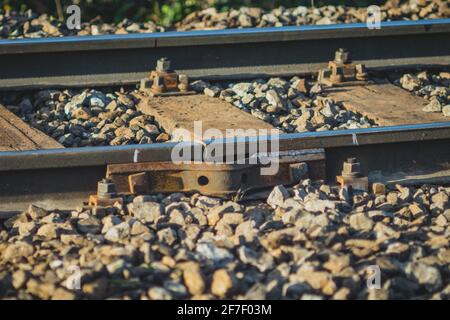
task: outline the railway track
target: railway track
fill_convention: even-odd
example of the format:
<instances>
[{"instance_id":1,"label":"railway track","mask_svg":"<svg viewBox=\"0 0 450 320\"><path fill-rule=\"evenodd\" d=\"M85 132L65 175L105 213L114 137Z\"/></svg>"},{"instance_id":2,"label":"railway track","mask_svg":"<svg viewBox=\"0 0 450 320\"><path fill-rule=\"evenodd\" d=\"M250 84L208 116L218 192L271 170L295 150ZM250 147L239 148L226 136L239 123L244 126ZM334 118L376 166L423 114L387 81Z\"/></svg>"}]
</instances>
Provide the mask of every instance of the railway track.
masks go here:
<instances>
[{"instance_id":1,"label":"railway track","mask_svg":"<svg viewBox=\"0 0 450 320\"><path fill-rule=\"evenodd\" d=\"M357 157L364 165L364 174L372 176L378 181L386 183L396 183L417 184L417 180L423 183L449 183L449 163L450 151L447 147L450 139L450 123L434 123L429 124L308 133L284 134L279 137L279 151L302 150L324 148L326 156L326 175L327 181L333 182L341 170L343 162L350 157ZM137 145L114 147L97 147L11 152L2 152L0 157L1 199L0 209L7 211L25 210L31 203L50 208L71 209L84 202L97 191L97 182L105 177L108 165L134 162L136 153L139 153L139 162L171 162L172 150L177 143L163 143L165 144ZM249 150L252 139L238 138L227 141L214 141L206 146L212 149L217 145L222 145L225 151L235 144L246 143L245 150ZM194 143L192 147L201 149L200 155L206 154L203 145ZM241 158L247 157L248 153L237 155Z\"/></svg>"},{"instance_id":2,"label":"railway track","mask_svg":"<svg viewBox=\"0 0 450 320\"><path fill-rule=\"evenodd\" d=\"M193 134L192 119L204 120L204 129L217 128L223 133L229 126L260 129L277 128L270 134L234 136L223 139L194 139L182 144L184 164L173 164L174 150L179 150L179 141L113 146L64 147L61 139L58 148L42 149L17 116L9 123L16 136L35 144L34 150L0 151L0 235L12 243L0 243L0 272L3 265L15 279L0 278L12 292L24 291L39 298L62 297L104 298L119 295L134 298L238 297L243 298L388 298L392 297L449 298L448 239L450 160L450 124L441 112L422 111L436 106L436 95L426 100L385 81L390 72L419 69L438 70L444 75L450 64L450 19L383 23L380 30L369 30L362 24L348 25L212 31L139 35L0 41L0 86L5 95L33 92L47 108L66 106L83 94L56 95L55 101L42 99L42 88L97 87L140 84L140 89L126 95L121 88L112 91L137 99L129 108L134 117L141 117L174 138L178 128ZM255 86L266 86L264 98L276 104L285 97L267 83L306 91L293 94L300 102L287 110L331 109L339 102L336 114L350 114L361 127L317 126L314 132L293 132L275 120L283 116L272 110L268 119L244 109L235 99L227 100L226 93L250 78ZM13 259L28 259L41 244L54 243L57 248L42 262L58 270L73 256L62 254L70 246L89 248L74 255L90 273L99 255L109 263L98 265L98 275L84 277L82 290L75 293L56 284L41 286L48 281L33 270L33 277L17 269ZM380 264L390 280L380 292L362 288L366 271L352 262L367 263ZM321 75L335 75L333 65L346 70L338 76L358 78L327 85L312 77L341 46L350 50L353 60L343 59L347 52L341 49ZM211 96L197 95L187 87L154 97L174 82L180 86L185 73L191 80L205 80L225 84L218 90L214 85L195 90ZM177 73L164 65L168 60L159 60L161 80L147 75L161 56L169 56ZM133 245L139 265L129 259L130 253L110 253L110 246ZM271 291L257 287L257 281L269 286L269 270L280 272ZM79 109L88 119L101 116L80 103ZM90 107L99 109L101 91L82 99L97 99ZM279 167L274 175L264 176L262 171L274 163ZM309 80L303 78L258 80L254 78L287 77L305 74ZM220 163L208 163L214 151ZM262 152L252 146L269 145ZM184 257L181 248L196 257ZM114 130L127 127L123 120ZM40 124L56 119L43 117ZM228 262L238 260L236 269ZM8 147L19 149L12 140ZM155 82L161 90L152 92ZM126 109L110 122L125 115ZM311 119L321 116L311 111ZM394 266L405 264L404 270Z\"/></svg>"},{"instance_id":3,"label":"railway track","mask_svg":"<svg viewBox=\"0 0 450 320\"><path fill-rule=\"evenodd\" d=\"M167 57L174 62L173 66L178 72L188 74L193 78L210 79L249 79L265 76L288 76L316 72L336 49L341 47L346 48L354 54L355 63L364 63L369 68L385 69L427 65L448 66L450 49L447 43L449 28L449 18L411 22L406 21L382 22L380 29L370 31L364 23L324 26L303 26L295 27L238 29L211 31L171 32L151 34L136 34L113 36L96 36L9 40L0 40L0 88L5 89L40 87L54 87L133 84L146 76L149 70L153 69L155 61L161 57Z\"/></svg>"},{"instance_id":4,"label":"railway track","mask_svg":"<svg viewBox=\"0 0 450 320\"><path fill-rule=\"evenodd\" d=\"M15 90L37 87L56 87L123 84L134 83L147 72L156 58L165 55L173 59L177 72L187 73L192 80L197 77L219 79L277 75L281 76L308 73L323 65L335 48L344 45L351 50L356 63L365 63L370 70L411 68L411 65L446 68L450 63L450 46L446 43L450 30L450 19L412 22L383 22L380 30L369 30L363 24L210 31L114 36L71 37L29 40L12 40L0 41L2 90ZM95 192L97 180L105 176L107 165L131 162L133 152L139 152L141 162L166 161L174 144L89 148L19 152L3 152L0 158L0 173L2 177L2 210L23 209L34 201L70 206ZM389 127L327 132L288 134L280 137L282 151L304 149L323 148L326 155L326 176L328 181L333 181L346 157L359 155L364 164L364 173L385 172L384 182L401 180L391 179L396 170L406 175L406 168L412 168L415 161L423 162L422 168L430 159L425 156L423 161L418 160L419 155L429 153L418 151L425 146L443 155L432 158L437 162L428 166L435 172L428 172L434 180L441 175L444 180L448 127L447 123L395 125L395 120ZM386 161L374 161L370 151L377 148L391 150L385 153ZM78 181L78 172L84 172L85 179ZM52 178L43 185L43 179L48 173ZM414 157L403 149L411 147ZM73 201L67 203L68 193ZM427 170L420 169L418 174L422 174Z\"/></svg>"}]
</instances>

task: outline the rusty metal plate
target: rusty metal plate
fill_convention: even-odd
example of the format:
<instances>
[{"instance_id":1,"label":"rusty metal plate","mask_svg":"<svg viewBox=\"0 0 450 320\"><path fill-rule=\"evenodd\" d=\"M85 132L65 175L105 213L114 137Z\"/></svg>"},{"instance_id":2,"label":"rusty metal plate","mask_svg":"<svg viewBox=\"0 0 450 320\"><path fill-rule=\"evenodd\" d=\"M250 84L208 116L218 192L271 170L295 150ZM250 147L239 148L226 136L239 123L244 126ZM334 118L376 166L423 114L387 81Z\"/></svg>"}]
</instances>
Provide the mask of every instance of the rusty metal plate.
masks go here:
<instances>
[{"instance_id":1,"label":"rusty metal plate","mask_svg":"<svg viewBox=\"0 0 450 320\"><path fill-rule=\"evenodd\" d=\"M296 183L302 178L308 177L317 180L323 180L325 176L325 155L324 150L319 149L314 153L308 152L286 153L279 155L267 165L257 164L222 164L204 162L198 163L178 164L171 162L156 162L121 164L108 165L106 177L115 184L117 192L121 194L165 193L178 192L198 192L208 195L230 195L238 192L274 186L280 184L288 185ZM299 175L299 163L307 163L307 170L303 176ZM277 169L273 174L266 174L266 170L275 164Z\"/></svg>"}]
</instances>

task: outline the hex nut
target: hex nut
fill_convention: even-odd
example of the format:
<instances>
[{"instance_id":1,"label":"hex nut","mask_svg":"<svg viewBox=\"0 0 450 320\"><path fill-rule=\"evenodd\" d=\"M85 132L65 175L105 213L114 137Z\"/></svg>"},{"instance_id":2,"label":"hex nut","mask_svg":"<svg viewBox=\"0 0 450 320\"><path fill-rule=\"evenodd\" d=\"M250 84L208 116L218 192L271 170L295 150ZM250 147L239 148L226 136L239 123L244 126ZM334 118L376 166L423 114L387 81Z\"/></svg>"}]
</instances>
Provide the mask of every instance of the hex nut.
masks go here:
<instances>
[{"instance_id":1,"label":"hex nut","mask_svg":"<svg viewBox=\"0 0 450 320\"><path fill-rule=\"evenodd\" d=\"M366 80L368 75L367 74L365 67L366 66L362 64L358 64L355 66L356 70L356 79L361 81Z\"/></svg>"},{"instance_id":2,"label":"hex nut","mask_svg":"<svg viewBox=\"0 0 450 320\"><path fill-rule=\"evenodd\" d=\"M99 181L97 187L97 196L100 198L111 198L117 195L116 191L115 184L111 182L111 181L107 179L102 179L104 180Z\"/></svg>"},{"instance_id":3,"label":"hex nut","mask_svg":"<svg viewBox=\"0 0 450 320\"><path fill-rule=\"evenodd\" d=\"M342 175L345 176L357 176L359 175L361 171L360 164L359 162L352 163L346 162L344 162L343 166Z\"/></svg>"},{"instance_id":4,"label":"hex nut","mask_svg":"<svg viewBox=\"0 0 450 320\"><path fill-rule=\"evenodd\" d=\"M157 59L156 70L156 71L161 72L166 72L170 70L170 60L169 60L166 58L162 58L158 60Z\"/></svg>"},{"instance_id":5,"label":"hex nut","mask_svg":"<svg viewBox=\"0 0 450 320\"><path fill-rule=\"evenodd\" d=\"M184 92L188 91L189 87L189 83L188 76L184 74L180 74L178 77L178 83L179 81L178 88L179 90L183 92Z\"/></svg>"},{"instance_id":6,"label":"hex nut","mask_svg":"<svg viewBox=\"0 0 450 320\"><path fill-rule=\"evenodd\" d=\"M377 183L373 183L372 188L374 194L377 195L385 195L386 193L386 187L383 183L375 182Z\"/></svg>"},{"instance_id":7,"label":"hex nut","mask_svg":"<svg viewBox=\"0 0 450 320\"><path fill-rule=\"evenodd\" d=\"M179 74L178 78L179 82L184 84L188 84L188 76L185 74Z\"/></svg>"},{"instance_id":8,"label":"hex nut","mask_svg":"<svg viewBox=\"0 0 450 320\"><path fill-rule=\"evenodd\" d=\"M340 48L339 50L335 52L335 62L337 63L344 64L348 62L349 58L349 53L347 50Z\"/></svg>"}]
</instances>

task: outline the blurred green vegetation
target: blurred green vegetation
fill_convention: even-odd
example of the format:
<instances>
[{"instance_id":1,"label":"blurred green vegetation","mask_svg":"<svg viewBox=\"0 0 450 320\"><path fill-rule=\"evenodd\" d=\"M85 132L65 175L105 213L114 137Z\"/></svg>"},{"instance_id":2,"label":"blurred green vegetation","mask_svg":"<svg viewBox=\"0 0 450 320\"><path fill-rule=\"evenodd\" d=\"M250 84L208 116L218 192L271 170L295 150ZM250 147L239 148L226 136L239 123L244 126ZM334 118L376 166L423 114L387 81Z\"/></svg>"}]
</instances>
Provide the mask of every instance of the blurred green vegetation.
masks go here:
<instances>
[{"instance_id":1,"label":"blurred green vegetation","mask_svg":"<svg viewBox=\"0 0 450 320\"><path fill-rule=\"evenodd\" d=\"M142 21L151 20L161 25L168 26L172 25L176 22L181 20L189 13L209 7L214 7L219 11L223 11L244 6L255 6L270 9L280 6L293 7L301 5L310 6L337 5L360 6L367 6L371 4L381 4L387 1L379 0L243 0L239 1L235 0L132 0L128 1L118 0L0 0L1 7L5 9L12 9L18 11L23 11L31 9L40 14L46 13L53 16L58 16L57 5L59 1L64 9L71 4L78 4L82 9L82 16L83 22L88 22L99 17L105 22L119 22L126 18L135 21Z\"/></svg>"}]
</instances>

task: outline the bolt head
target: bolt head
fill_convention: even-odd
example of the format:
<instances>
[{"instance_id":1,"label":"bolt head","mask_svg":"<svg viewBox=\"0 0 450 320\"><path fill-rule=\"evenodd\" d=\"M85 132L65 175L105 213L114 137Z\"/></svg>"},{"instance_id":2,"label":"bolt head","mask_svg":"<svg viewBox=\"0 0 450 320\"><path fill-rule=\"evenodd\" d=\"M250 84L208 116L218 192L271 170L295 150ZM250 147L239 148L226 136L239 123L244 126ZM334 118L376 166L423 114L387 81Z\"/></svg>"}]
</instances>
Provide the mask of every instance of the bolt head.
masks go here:
<instances>
[{"instance_id":1,"label":"bolt head","mask_svg":"<svg viewBox=\"0 0 450 320\"><path fill-rule=\"evenodd\" d=\"M188 76L185 74L179 74L178 78L179 82L184 84L188 84Z\"/></svg>"},{"instance_id":2,"label":"bolt head","mask_svg":"<svg viewBox=\"0 0 450 320\"><path fill-rule=\"evenodd\" d=\"M162 58L158 60L156 66L156 70L160 72L166 72L170 70L170 60L169 60L166 58Z\"/></svg>"},{"instance_id":3,"label":"bolt head","mask_svg":"<svg viewBox=\"0 0 450 320\"><path fill-rule=\"evenodd\" d=\"M349 59L349 53L346 49L340 48L339 50L335 52L335 62L338 63L347 63Z\"/></svg>"},{"instance_id":4,"label":"bolt head","mask_svg":"<svg viewBox=\"0 0 450 320\"><path fill-rule=\"evenodd\" d=\"M353 163L345 162L343 165L342 175L345 176L355 176L359 175L361 171L360 164L361 163Z\"/></svg>"},{"instance_id":5,"label":"bolt head","mask_svg":"<svg viewBox=\"0 0 450 320\"><path fill-rule=\"evenodd\" d=\"M364 64L358 64L356 65L355 66L356 72L359 73L366 73L366 69Z\"/></svg>"},{"instance_id":6,"label":"bolt head","mask_svg":"<svg viewBox=\"0 0 450 320\"><path fill-rule=\"evenodd\" d=\"M111 197L115 195L116 193L116 191L115 184L110 181L112 180L106 179L101 180L103 181L98 182L97 189L97 195L100 197Z\"/></svg>"},{"instance_id":7,"label":"bolt head","mask_svg":"<svg viewBox=\"0 0 450 320\"><path fill-rule=\"evenodd\" d=\"M362 80L360 81L367 80L368 75L367 74L366 69L364 64L358 64L355 66L356 70L356 76L357 80Z\"/></svg>"}]
</instances>

